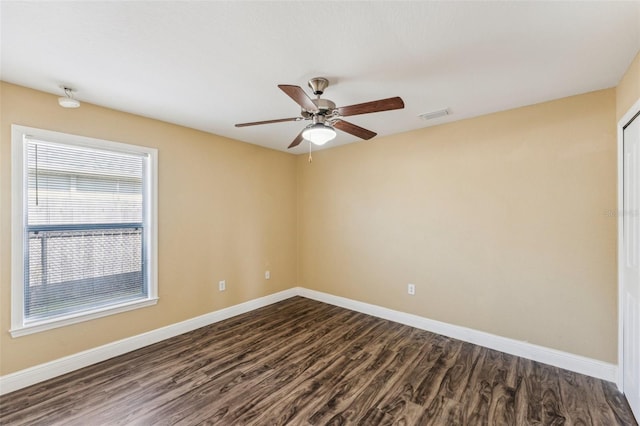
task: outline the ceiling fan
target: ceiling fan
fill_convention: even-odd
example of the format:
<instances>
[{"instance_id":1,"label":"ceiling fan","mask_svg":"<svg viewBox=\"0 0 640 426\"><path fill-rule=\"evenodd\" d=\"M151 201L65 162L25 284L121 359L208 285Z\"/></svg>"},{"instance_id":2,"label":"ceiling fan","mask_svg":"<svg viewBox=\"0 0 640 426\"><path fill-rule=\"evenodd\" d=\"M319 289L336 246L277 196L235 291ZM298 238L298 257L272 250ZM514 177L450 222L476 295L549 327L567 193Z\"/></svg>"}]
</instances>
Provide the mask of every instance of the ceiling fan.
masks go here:
<instances>
[{"instance_id":1,"label":"ceiling fan","mask_svg":"<svg viewBox=\"0 0 640 426\"><path fill-rule=\"evenodd\" d=\"M297 136L287 148L292 148L297 146L305 139L317 145L322 145L336 137L335 128L363 139L368 140L374 137L376 133L353 124L342 119L343 117L404 108L404 101L399 97L395 97L341 107L336 107L335 103L327 99L321 99L321 96L329 85L329 81L322 77L316 77L307 82L317 99L311 99L301 87L293 85L278 85L278 87L302 108L300 116L296 117L245 123L236 124L235 127L242 127L258 125L293 121L310 120L311 124L307 125Z\"/></svg>"}]
</instances>

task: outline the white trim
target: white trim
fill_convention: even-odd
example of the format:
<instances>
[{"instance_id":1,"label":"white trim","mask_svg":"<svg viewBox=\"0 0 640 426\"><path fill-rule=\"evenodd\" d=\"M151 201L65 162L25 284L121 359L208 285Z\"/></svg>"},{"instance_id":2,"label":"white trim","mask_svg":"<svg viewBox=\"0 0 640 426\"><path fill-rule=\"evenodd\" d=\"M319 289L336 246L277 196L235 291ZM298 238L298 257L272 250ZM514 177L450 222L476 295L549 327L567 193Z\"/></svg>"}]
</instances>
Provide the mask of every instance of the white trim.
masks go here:
<instances>
[{"instance_id":1,"label":"white trim","mask_svg":"<svg viewBox=\"0 0 640 426\"><path fill-rule=\"evenodd\" d=\"M39 321L33 324L26 324L19 328L9 330L12 337L19 337L55 328L69 325L111 315L157 304L158 298L148 298L141 300L137 300L113 306L109 306L101 309L95 309L87 313L83 312L62 317L57 317L49 320Z\"/></svg>"},{"instance_id":2,"label":"white trim","mask_svg":"<svg viewBox=\"0 0 640 426\"><path fill-rule=\"evenodd\" d=\"M25 202L23 189L25 185L24 178L24 164L23 159L26 155L25 153L26 145L22 143L22 131L26 129L21 126L12 125L12 134L11 157L12 164L11 175L11 185L12 189L11 200L11 299L11 329L15 329L18 325L22 326L23 320L23 315L22 308L18 309L15 308L24 306L24 297L22 289L16 286L23 281L24 267L23 263L24 243L23 237ZM23 179L17 179L18 176L23 177Z\"/></svg>"},{"instance_id":3,"label":"white trim","mask_svg":"<svg viewBox=\"0 0 640 426\"><path fill-rule=\"evenodd\" d=\"M407 325L503 352L561 368L611 382L616 382L617 365L525 342L499 336L414 315L342 297L303 288L298 288L298 294L304 297Z\"/></svg>"},{"instance_id":4,"label":"white trim","mask_svg":"<svg viewBox=\"0 0 640 426\"><path fill-rule=\"evenodd\" d=\"M153 148L74 135L13 124L11 128L12 152L12 175L11 260L11 327L9 331L14 338L21 336L127 311L157 304L158 299L157 246L158 236L157 212L158 206L157 172L158 162L158 150ZM66 316L28 323L24 317L24 296L23 292L24 278L24 234L26 203L24 192L26 181L24 170L24 161L26 154L25 138L41 139L49 143L110 150L125 153L149 156L145 179L145 196L149 204L149 211L145 212L145 224L151 232L147 232L145 243L149 249L145 259L149 281L147 296L143 299L84 312L76 313Z\"/></svg>"},{"instance_id":5,"label":"white trim","mask_svg":"<svg viewBox=\"0 0 640 426\"><path fill-rule=\"evenodd\" d=\"M623 284L623 273L624 267L621 255L624 251L623 242L623 213L624 209L623 200L623 184L624 180L623 159L623 152L624 148L623 139L623 132L624 128L640 111L640 98L634 104L623 116L618 122L617 127L617 207L618 251L617 269L618 273L617 281L618 285L618 371L616 379L616 383L620 392L623 392L624 386L624 308L623 297L624 293Z\"/></svg>"},{"instance_id":6,"label":"white trim","mask_svg":"<svg viewBox=\"0 0 640 426\"><path fill-rule=\"evenodd\" d=\"M296 296L298 292L296 288L290 289L252 300L177 323L101 346L55 360L0 377L0 395L8 393L58 376L126 353L196 329L205 326Z\"/></svg>"}]
</instances>

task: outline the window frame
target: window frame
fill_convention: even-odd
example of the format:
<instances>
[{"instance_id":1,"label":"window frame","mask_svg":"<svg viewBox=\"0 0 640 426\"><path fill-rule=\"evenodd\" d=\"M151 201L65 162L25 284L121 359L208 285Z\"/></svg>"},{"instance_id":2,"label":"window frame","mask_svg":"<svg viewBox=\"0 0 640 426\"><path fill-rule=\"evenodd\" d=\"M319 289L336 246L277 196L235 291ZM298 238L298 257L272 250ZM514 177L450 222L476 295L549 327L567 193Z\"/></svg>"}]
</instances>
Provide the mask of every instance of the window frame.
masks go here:
<instances>
[{"instance_id":1,"label":"window frame","mask_svg":"<svg viewBox=\"0 0 640 426\"><path fill-rule=\"evenodd\" d=\"M158 149L152 148L29 127L13 124L11 128L12 138L12 156L11 183L12 187L11 232L11 327L9 331L12 337L17 337L65 326L156 304L158 300L157 249L157 208L158 180L157 176L158 160ZM24 307L25 240L24 235L26 225L26 193L27 175L25 171L26 145L25 136L58 144L85 147L148 156L148 167L145 167L144 186L143 192L146 198L143 222L147 225L143 245L146 249L146 254L148 285L146 297L140 299L47 319L26 322Z\"/></svg>"}]
</instances>

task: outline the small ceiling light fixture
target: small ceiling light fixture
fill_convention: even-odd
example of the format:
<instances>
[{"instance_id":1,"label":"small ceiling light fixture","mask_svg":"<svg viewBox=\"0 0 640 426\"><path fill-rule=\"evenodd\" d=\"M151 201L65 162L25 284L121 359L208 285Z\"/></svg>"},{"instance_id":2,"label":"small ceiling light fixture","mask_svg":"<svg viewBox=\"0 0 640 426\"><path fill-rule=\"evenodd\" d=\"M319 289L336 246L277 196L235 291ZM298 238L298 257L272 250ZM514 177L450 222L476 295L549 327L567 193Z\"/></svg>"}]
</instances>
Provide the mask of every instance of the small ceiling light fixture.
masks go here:
<instances>
[{"instance_id":1,"label":"small ceiling light fixture","mask_svg":"<svg viewBox=\"0 0 640 426\"><path fill-rule=\"evenodd\" d=\"M451 114L448 108L445 108L445 109L429 112L418 115L419 118L423 120L428 120L437 118Z\"/></svg>"},{"instance_id":2,"label":"small ceiling light fixture","mask_svg":"<svg viewBox=\"0 0 640 426\"><path fill-rule=\"evenodd\" d=\"M336 132L333 128L322 123L315 123L317 124L312 124L306 127L302 134L303 138L319 146L323 145L336 137Z\"/></svg>"},{"instance_id":3,"label":"small ceiling light fixture","mask_svg":"<svg viewBox=\"0 0 640 426\"><path fill-rule=\"evenodd\" d=\"M65 97L59 97L58 100L59 105L64 108L77 108L80 106L80 102L73 98L73 90L70 88L62 86L63 91L64 89Z\"/></svg>"}]
</instances>

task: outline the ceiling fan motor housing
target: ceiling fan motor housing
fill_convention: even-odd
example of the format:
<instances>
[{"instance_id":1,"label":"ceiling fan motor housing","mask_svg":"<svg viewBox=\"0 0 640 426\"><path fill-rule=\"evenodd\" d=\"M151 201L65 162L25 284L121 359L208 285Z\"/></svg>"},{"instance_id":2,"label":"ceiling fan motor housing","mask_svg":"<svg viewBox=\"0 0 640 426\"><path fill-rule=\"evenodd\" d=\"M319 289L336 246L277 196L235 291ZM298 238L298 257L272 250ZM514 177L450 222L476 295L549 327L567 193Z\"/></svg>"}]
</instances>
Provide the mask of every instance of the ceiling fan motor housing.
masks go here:
<instances>
[{"instance_id":1,"label":"ceiling fan motor housing","mask_svg":"<svg viewBox=\"0 0 640 426\"><path fill-rule=\"evenodd\" d=\"M314 112L310 112L302 108L301 115L306 119L315 116L321 115L322 116L330 116L336 108L336 104L330 100L326 99L322 99L318 98L319 99L314 99L310 100L318 107L318 111Z\"/></svg>"},{"instance_id":2,"label":"ceiling fan motor housing","mask_svg":"<svg viewBox=\"0 0 640 426\"><path fill-rule=\"evenodd\" d=\"M336 107L335 103L330 100L326 99L316 99L311 101L317 106L320 111L320 113L325 113L334 110Z\"/></svg>"}]
</instances>

